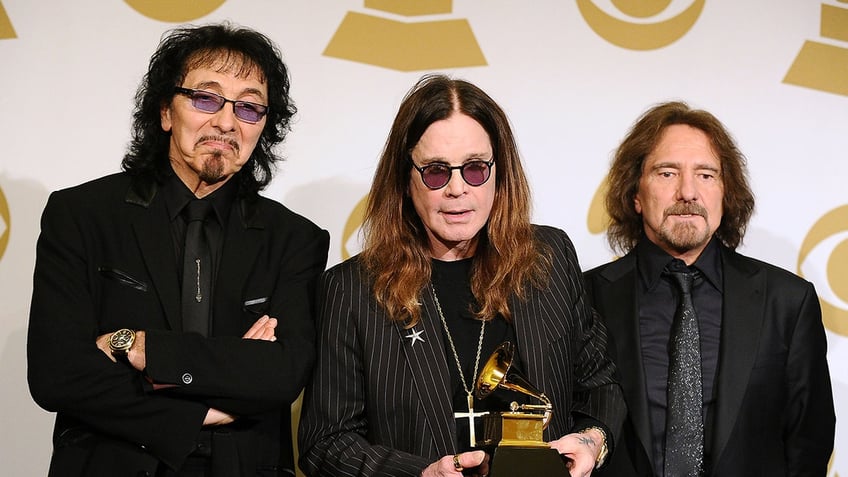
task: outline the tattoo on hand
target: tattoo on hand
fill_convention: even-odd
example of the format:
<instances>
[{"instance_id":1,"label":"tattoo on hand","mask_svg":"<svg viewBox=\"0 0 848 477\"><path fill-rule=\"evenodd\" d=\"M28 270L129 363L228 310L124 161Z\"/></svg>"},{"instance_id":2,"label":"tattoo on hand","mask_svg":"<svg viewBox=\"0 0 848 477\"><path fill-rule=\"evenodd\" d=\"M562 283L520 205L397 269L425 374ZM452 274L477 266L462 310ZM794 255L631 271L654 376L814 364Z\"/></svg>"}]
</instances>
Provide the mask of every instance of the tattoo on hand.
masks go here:
<instances>
[{"instance_id":1,"label":"tattoo on hand","mask_svg":"<svg viewBox=\"0 0 848 477\"><path fill-rule=\"evenodd\" d=\"M589 447L594 448L596 445L595 441L590 437L586 436L580 436L579 438L578 436L578 441L582 444L589 446Z\"/></svg>"}]
</instances>

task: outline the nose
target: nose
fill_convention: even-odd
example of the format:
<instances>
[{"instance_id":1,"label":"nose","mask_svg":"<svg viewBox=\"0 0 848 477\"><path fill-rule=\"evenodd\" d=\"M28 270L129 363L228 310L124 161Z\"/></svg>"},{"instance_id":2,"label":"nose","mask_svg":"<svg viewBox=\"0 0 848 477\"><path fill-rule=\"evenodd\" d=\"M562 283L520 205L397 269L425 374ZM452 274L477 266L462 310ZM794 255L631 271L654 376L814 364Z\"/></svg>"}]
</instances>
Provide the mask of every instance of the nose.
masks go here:
<instances>
[{"instance_id":1,"label":"nose","mask_svg":"<svg viewBox=\"0 0 848 477\"><path fill-rule=\"evenodd\" d=\"M444 189L446 194L450 196L459 196L465 193L468 186L464 179L462 178L461 173L459 169L452 169L450 178Z\"/></svg>"},{"instance_id":2,"label":"nose","mask_svg":"<svg viewBox=\"0 0 848 477\"><path fill-rule=\"evenodd\" d=\"M232 103L226 103L218 112L214 113L211 122L212 126L216 128L221 132L229 132L234 130L238 121L235 115L234 106Z\"/></svg>"},{"instance_id":3,"label":"nose","mask_svg":"<svg viewBox=\"0 0 848 477\"><path fill-rule=\"evenodd\" d=\"M697 200L698 195L695 175L689 174L680 174L680 176L678 187L678 200L689 202Z\"/></svg>"}]
</instances>

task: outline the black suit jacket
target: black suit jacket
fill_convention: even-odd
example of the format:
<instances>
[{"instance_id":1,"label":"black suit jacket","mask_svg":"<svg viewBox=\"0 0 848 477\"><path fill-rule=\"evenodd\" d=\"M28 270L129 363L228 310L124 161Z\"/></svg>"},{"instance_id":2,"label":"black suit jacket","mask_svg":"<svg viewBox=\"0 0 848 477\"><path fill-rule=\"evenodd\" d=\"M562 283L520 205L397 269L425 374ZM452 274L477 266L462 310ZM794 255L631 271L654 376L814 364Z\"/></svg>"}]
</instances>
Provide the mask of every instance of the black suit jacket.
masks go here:
<instances>
[{"instance_id":1,"label":"black suit jacket","mask_svg":"<svg viewBox=\"0 0 848 477\"><path fill-rule=\"evenodd\" d=\"M831 386L826 358L826 338L821 319L820 305L812 284L785 270L739 254L722 246L721 255L723 270L723 313L716 384L716 402L712 430L710 475L720 477L738 477L824 476L833 446L835 418ZM639 287L636 255L633 251L620 259L586 272L588 294L605 321L610 335L611 354L618 365L619 378L629 410L621 441L607 468L597 474L619 477L652 475L649 417L640 343L637 297Z\"/></svg>"},{"instance_id":2,"label":"black suit jacket","mask_svg":"<svg viewBox=\"0 0 848 477\"><path fill-rule=\"evenodd\" d=\"M166 207L156 184L120 173L52 194L44 210L38 243L28 340L28 377L32 396L42 408L57 412L51 475L136 475L140 470L153 474L161 463L177 470L194 448L205 415L210 406L240 417L232 424L214 430L213 463L246 475L280 475L293 472L289 409L305 383L314 361L313 291L316 279L326 266L329 235L311 222L266 197L234 201L224 238L213 299L214 319L209 337L181 332L180 285ZM95 346L95 337L121 328L146 330L147 375L158 383L178 384L173 390L153 391L146 378L123 362L114 363ZM279 319L275 342L240 339L244 332L264 313Z\"/></svg>"},{"instance_id":3,"label":"black suit jacket","mask_svg":"<svg viewBox=\"0 0 848 477\"><path fill-rule=\"evenodd\" d=\"M299 444L301 468L310 476L418 476L426 466L444 456L456 453L456 429L452 406L449 365L442 338L442 325L431 294L422 294L422 321L412 329L404 329L403 325L389 321L384 309L377 305L359 260L355 257L325 272L317 293L323 307L319 311L319 355L313 379L306 389L300 424ZM552 441L574 430L575 420L583 416L594 418L618 433L624 412L620 389L612 378L614 367L605 354L606 333L585 300L579 265L572 244L563 231L538 226L537 236L553 250L553 264L549 289L531 291L528 301L511 300L517 346L528 380L553 399L554 414L544 438ZM423 342L407 338L414 331L422 331Z\"/></svg>"}]
</instances>

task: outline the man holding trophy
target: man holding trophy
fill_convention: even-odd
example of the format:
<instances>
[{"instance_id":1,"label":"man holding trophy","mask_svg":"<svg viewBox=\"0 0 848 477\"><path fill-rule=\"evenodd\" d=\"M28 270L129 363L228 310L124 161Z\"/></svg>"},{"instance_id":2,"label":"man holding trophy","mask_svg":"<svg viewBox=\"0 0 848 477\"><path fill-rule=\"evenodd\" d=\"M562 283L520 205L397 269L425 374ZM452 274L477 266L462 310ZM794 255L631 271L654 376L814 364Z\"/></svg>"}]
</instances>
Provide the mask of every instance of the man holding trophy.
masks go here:
<instances>
[{"instance_id":1,"label":"man holding trophy","mask_svg":"<svg viewBox=\"0 0 848 477\"><path fill-rule=\"evenodd\" d=\"M530 224L530 192L507 117L501 108L483 91L468 82L440 76L424 76L403 100L376 170L365 215L363 252L323 273L319 293L319 351L315 373L305 395L299 432L300 466L308 476L423 476L500 475L501 469L517 463L526 470L512 475L589 476L612 449L625 413L621 390L613 378L614 365L606 355L606 330L586 302L580 268L572 243L562 230ZM542 461L560 468L542 474L528 469Z\"/></svg>"}]
</instances>

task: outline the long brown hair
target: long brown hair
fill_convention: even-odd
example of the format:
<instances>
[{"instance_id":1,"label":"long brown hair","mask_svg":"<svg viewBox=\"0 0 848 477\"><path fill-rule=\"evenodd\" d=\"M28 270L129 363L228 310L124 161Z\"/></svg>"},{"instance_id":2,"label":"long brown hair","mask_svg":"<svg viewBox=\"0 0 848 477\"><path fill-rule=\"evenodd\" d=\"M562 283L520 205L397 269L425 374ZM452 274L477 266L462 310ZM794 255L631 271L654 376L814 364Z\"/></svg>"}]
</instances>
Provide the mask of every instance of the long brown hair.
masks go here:
<instances>
[{"instance_id":1,"label":"long brown hair","mask_svg":"<svg viewBox=\"0 0 848 477\"><path fill-rule=\"evenodd\" d=\"M749 184L745 157L741 152L732 136L721 122L709 112L690 108L685 102L669 102L656 105L644 113L632 127L615 154L608 177L609 188L604 202L611 221L607 234L608 241L613 250L626 253L634 247L643 234L643 218L636 212L634 203L646 156L651 153L659 142L666 128L672 125L682 124L701 130L706 134L721 163L720 177L724 187L722 220L714 235L725 245L733 249L741 244L749 221L754 209L754 197Z\"/></svg>"},{"instance_id":2,"label":"long brown hair","mask_svg":"<svg viewBox=\"0 0 848 477\"><path fill-rule=\"evenodd\" d=\"M391 321L406 321L406 326L414 326L420 319L420 297L431 277L431 264L426 230L407 193L412 169L410 153L430 125L457 113L462 113L476 120L489 135L495 161L496 187L493 207L486 225L479 233L479 240L472 266L471 289L479 305L474 314L481 319L490 319L499 314L510 321L508 298L513 295L524 298L526 285L544 286L550 269L547 249L535 240L530 220L531 199L529 185L523 170L513 134L505 113L483 90L468 82L439 75L425 75L404 97L392 126L376 170L368 198L363 228L364 244L361 258L373 281L373 292L378 302L387 309Z\"/></svg>"}]
</instances>

